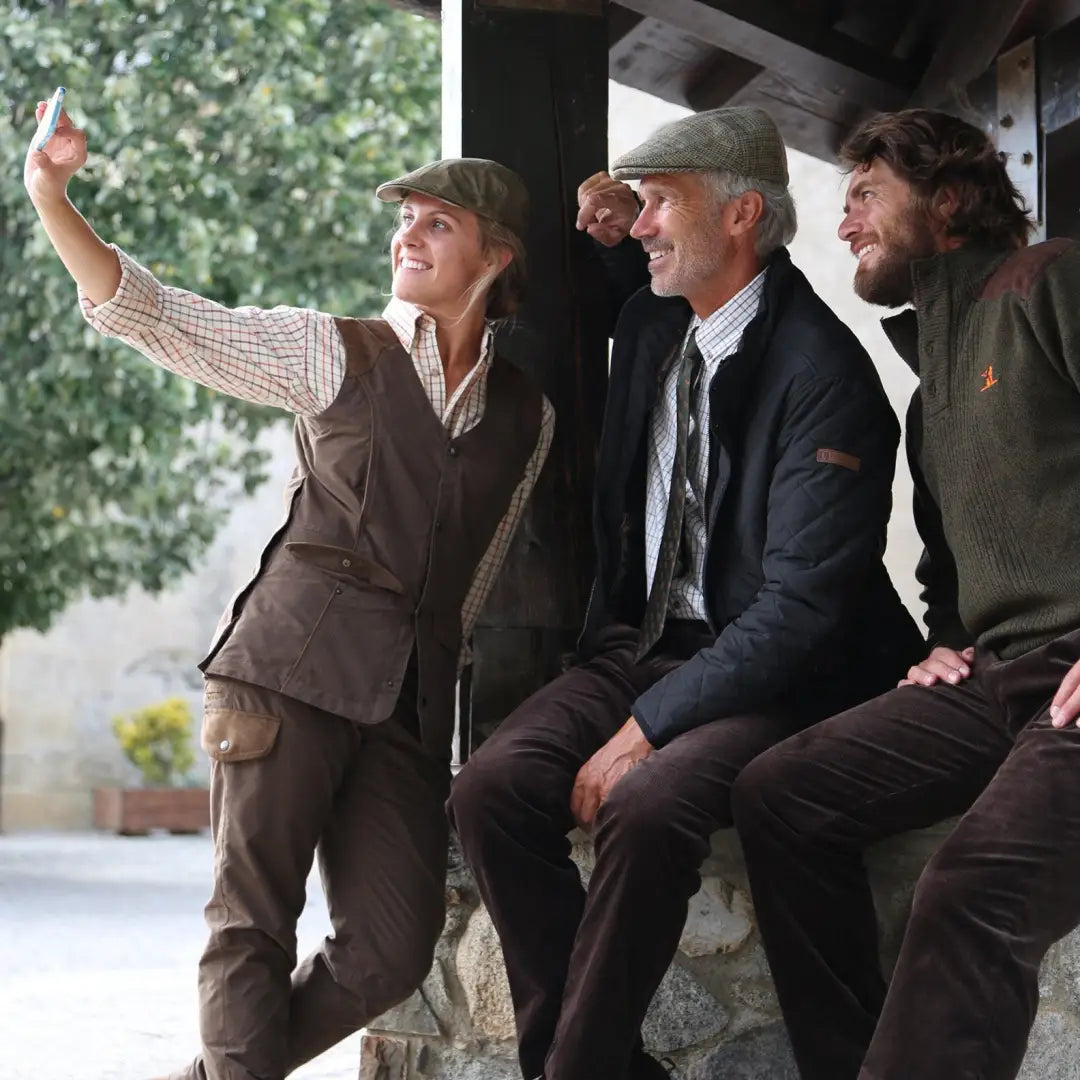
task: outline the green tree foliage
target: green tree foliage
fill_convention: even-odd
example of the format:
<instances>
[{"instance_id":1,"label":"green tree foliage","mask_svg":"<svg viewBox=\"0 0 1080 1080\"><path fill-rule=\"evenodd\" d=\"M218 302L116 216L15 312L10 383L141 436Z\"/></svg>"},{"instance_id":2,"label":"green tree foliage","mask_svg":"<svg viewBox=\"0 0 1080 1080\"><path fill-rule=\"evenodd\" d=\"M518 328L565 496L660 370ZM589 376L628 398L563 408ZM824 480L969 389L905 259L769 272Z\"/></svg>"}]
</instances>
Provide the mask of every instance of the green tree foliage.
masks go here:
<instances>
[{"instance_id":1,"label":"green tree foliage","mask_svg":"<svg viewBox=\"0 0 1080 1080\"><path fill-rule=\"evenodd\" d=\"M378 313L388 284L386 243L393 216L373 198L375 184L437 155L439 69L437 26L364 0L62 0L41 5L17 0L0 17L0 224L0 636L17 626L43 629L67 603L86 592L99 597L118 594L132 583L156 591L196 563L233 498L259 483L265 458L254 440L260 428L284 415L224 399L153 367L128 348L95 335L78 315L73 285L49 247L21 185L22 163L34 126L33 107L59 84L67 85L69 114L88 131L90 161L71 186L71 197L106 240L117 243L167 281L228 304L293 304L358 315Z\"/></svg>"}]
</instances>

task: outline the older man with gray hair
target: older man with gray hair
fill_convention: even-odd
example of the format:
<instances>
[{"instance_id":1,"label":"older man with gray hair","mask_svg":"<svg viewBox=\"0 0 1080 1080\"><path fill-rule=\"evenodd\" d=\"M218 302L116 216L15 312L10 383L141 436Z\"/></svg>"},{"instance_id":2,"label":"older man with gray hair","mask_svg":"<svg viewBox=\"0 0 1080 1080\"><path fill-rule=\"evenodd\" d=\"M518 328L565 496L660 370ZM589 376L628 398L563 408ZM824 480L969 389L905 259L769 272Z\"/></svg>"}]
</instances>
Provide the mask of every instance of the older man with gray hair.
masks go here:
<instances>
[{"instance_id":1,"label":"older man with gray hair","mask_svg":"<svg viewBox=\"0 0 1080 1080\"><path fill-rule=\"evenodd\" d=\"M614 289L641 274L643 248L651 281L619 305L595 490L596 581L582 636L580 663L522 704L470 760L452 787L449 810L503 946L516 1017L522 1071L527 1080L655 1080L667 1072L643 1050L639 1027L675 951L713 831L731 826L730 791L738 772L755 756L799 729L893 686L922 648L920 635L898 599L882 563L899 428L869 357L792 264L784 246L796 231L784 146L773 121L760 110L728 107L670 123L580 188L578 227L590 232L611 266ZM571 857L567 834L575 824L594 833L596 864L586 891ZM641 203L623 181L639 178Z\"/></svg>"}]
</instances>

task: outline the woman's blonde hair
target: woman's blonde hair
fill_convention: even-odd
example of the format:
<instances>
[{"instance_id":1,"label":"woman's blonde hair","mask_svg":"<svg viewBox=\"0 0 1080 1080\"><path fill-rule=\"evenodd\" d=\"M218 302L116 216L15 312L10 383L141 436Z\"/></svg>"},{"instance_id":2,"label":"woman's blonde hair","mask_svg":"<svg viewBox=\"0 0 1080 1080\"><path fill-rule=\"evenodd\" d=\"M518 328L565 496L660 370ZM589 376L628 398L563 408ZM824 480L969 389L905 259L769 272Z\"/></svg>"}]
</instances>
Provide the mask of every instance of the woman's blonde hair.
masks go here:
<instances>
[{"instance_id":1,"label":"woman's blonde hair","mask_svg":"<svg viewBox=\"0 0 1080 1080\"><path fill-rule=\"evenodd\" d=\"M481 215L476 215L482 250L486 254L494 254L502 250L511 252L511 259L501 271L495 268L482 275L467 291L467 309L486 294L485 318L494 321L506 320L516 312L524 299L527 276L525 249L522 239L509 228Z\"/></svg>"}]
</instances>

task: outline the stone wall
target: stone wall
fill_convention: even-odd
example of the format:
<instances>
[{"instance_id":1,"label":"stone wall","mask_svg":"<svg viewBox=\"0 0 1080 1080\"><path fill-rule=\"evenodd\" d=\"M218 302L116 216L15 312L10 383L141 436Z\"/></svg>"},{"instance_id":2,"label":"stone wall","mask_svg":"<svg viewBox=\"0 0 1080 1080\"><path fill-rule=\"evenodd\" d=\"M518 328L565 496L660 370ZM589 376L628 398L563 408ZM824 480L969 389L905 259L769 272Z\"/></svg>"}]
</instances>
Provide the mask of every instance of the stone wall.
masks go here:
<instances>
[{"instance_id":1,"label":"stone wall","mask_svg":"<svg viewBox=\"0 0 1080 1080\"><path fill-rule=\"evenodd\" d=\"M682 1080L798 1080L753 914L737 838L728 830L715 836L711 856L703 870L703 886L693 901L677 955L656 996L643 1028L646 1047ZM447 887L448 915L432 971L419 993L369 1026L363 1045L360 1080L521 1080L515 1057L513 1015L498 940L471 876L458 857L453 858ZM1041 1006L1021 1080L1080 1080L1080 935L1079 931L1056 946L1044 966L1040 982ZM948 825L882 843L870 852L871 877L883 929L881 948L886 968L893 964L919 871L948 830ZM593 855L587 838L575 833L574 858L587 881Z\"/></svg>"}]
</instances>

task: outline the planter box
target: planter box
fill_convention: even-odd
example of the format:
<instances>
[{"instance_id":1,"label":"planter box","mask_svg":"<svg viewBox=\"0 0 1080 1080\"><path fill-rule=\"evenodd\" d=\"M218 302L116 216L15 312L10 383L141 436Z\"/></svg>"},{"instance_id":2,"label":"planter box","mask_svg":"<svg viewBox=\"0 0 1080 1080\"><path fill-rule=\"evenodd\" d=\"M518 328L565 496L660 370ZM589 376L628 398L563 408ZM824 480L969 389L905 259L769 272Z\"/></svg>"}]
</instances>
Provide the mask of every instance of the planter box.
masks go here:
<instances>
[{"instance_id":1,"label":"planter box","mask_svg":"<svg viewBox=\"0 0 1080 1080\"><path fill-rule=\"evenodd\" d=\"M209 791L204 788L148 788L144 789L102 788L93 791L93 821L95 827L114 831L122 835L144 835L153 829L162 829L174 833L194 833L210 827Z\"/></svg>"}]
</instances>

